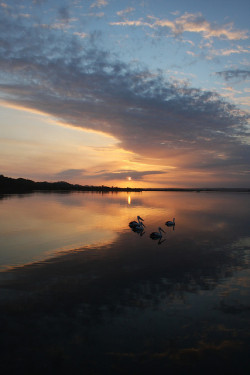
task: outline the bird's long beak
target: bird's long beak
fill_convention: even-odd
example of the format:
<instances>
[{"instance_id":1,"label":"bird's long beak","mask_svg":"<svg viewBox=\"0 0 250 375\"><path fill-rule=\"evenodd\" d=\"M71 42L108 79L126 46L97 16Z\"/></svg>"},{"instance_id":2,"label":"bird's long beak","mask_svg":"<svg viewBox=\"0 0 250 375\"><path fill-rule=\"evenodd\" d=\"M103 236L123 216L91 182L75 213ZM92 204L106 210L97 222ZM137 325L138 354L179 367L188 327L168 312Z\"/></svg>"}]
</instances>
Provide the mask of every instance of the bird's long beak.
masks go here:
<instances>
[{"instance_id":1,"label":"bird's long beak","mask_svg":"<svg viewBox=\"0 0 250 375\"><path fill-rule=\"evenodd\" d=\"M142 221L143 221L145 220L140 217L138 218Z\"/></svg>"}]
</instances>

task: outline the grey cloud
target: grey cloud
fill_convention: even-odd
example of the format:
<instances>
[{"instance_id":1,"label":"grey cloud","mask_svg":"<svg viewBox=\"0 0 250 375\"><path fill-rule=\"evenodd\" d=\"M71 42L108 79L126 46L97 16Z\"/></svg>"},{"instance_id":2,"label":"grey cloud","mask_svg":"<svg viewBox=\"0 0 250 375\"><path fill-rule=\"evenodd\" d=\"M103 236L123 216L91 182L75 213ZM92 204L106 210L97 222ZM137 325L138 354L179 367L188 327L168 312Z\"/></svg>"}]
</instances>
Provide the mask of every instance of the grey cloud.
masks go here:
<instances>
[{"instance_id":1,"label":"grey cloud","mask_svg":"<svg viewBox=\"0 0 250 375\"><path fill-rule=\"evenodd\" d=\"M32 3L36 4L40 4L45 3L49 0L32 0Z\"/></svg>"},{"instance_id":2,"label":"grey cloud","mask_svg":"<svg viewBox=\"0 0 250 375\"><path fill-rule=\"evenodd\" d=\"M86 38L80 42L76 38L43 28L28 26L20 21L10 20L1 15L0 20L0 40L1 96L10 102L50 114L63 121L68 122L75 126L101 131L112 135L119 139L121 147L144 156L160 158L161 162L187 168L195 168L199 163L205 168L216 167L216 160L229 171L239 169L246 170L250 161L249 145L243 145L242 141L247 135L247 116L215 93L168 82L160 71L154 74L146 69L135 69L93 45L90 39ZM217 156L223 152L227 155L224 159ZM186 157L179 160L179 156Z\"/></svg>"},{"instance_id":3,"label":"grey cloud","mask_svg":"<svg viewBox=\"0 0 250 375\"><path fill-rule=\"evenodd\" d=\"M250 70L238 69L231 69L233 70L229 70L218 72L216 72L217 75L223 77L226 81L235 80L233 79L240 80L245 80L249 78L250 76Z\"/></svg>"},{"instance_id":4,"label":"grey cloud","mask_svg":"<svg viewBox=\"0 0 250 375\"><path fill-rule=\"evenodd\" d=\"M33 5L34 4L38 4L39 5L47 2L49 0L32 0Z\"/></svg>"},{"instance_id":5,"label":"grey cloud","mask_svg":"<svg viewBox=\"0 0 250 375\"><path fill-rule=\"evenodd\" d=\"M69 9L67 7L63 6L59 8L58 13L61 20L66 23L68 22L70 17L69 13Z\"/></svg>"},{"instance_id":6,"label":"grey cloud","mask_svg":"<svg viewBox=\"0 0 250 375\"><path fill-rule=\"evenodd\" d=\"M130 170L115 170L111 172L107 170L99 170L91 174L88 170L82 169L70 169L66 170L63 170L53 176L53 179L65 180L69 180L77 178L80 179L93 180L93 179L110 181L108 180L127 180L130 176L132 180L143 180L145 176L163 174L168 173L163 171L139 171L128 169Z\"/></svg>"},{"instance_id":7,"label":"grey cloud","mask_svg":"<svg viewBox=\"0 0 250 375\"><path fill-rule=\"evenodd\" d=\"M69 180L75 178L81 178L84 174L86 172L85 169L68 169L59 172L53 176L56 179L64 180Z\"/></svg>"},{"instance_id":8,"label":"grey cloud","mask_svg":"<svg viewBox=\"0 0 250 375\"><path fill-rule=\"evenodd\" d=\"M129 178L130 176L132 180L143 180L145 176L152 175L164 174L167 172L159 171L144 171L126 170L115 170L117 171L109 172L99 172L95 175L87 176L92 178L95 176L99 179L101 178L105 180L124 180Z\"/></svg>"}]
</instances>

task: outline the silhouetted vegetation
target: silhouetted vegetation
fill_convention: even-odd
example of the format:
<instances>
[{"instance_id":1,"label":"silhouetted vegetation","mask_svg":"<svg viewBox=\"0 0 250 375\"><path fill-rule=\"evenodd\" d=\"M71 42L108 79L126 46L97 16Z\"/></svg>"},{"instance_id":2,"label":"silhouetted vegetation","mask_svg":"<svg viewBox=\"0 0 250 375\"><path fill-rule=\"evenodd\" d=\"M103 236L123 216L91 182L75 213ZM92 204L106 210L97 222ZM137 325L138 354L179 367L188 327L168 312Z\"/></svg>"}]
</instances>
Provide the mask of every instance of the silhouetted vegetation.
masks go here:
<instances>
[{"instance_id":1,"label":"silhouetted vegetation","mask_svg":"<svg viewBox=\"0 0 250 375\"><path fill-rule=\"evenodd\" d=\"M27 179L21 178L13 179L15 178L6 177L0 174L0 193L15 193L35 191L41 190L70 191L98 191L102 192L117 191L117 192L122 191L142 191L142 189L132 188L127 187L127 188L112 187L104 186L105 185L98 186L94 186L84 185L84 186L77 184L71 184L64 181L52 182L46 182L48 181L41 182L37 182Z\"/></svg>"},{"instance_id":2,"label":"silhouetted vegetation","mask_svg":"<svg viewBox=\"0 0 250 375\"><path fill-rule=\"evenodd\" d=\"M45 182L36 182L28 179L20 178L15 179L13 178L3 176L5 175L0 175L0 193L21 193L35 191L88 191L111 192L119 192L124 191L130 192L153 191L178 191L203 192L210 191L233 192L250 192L250 188L134 188L126 187L128 188L110 187L102 185L100 186L87 185L71 184L65 181L51 182L43 181Z\"/></svg>"}]
</instances>

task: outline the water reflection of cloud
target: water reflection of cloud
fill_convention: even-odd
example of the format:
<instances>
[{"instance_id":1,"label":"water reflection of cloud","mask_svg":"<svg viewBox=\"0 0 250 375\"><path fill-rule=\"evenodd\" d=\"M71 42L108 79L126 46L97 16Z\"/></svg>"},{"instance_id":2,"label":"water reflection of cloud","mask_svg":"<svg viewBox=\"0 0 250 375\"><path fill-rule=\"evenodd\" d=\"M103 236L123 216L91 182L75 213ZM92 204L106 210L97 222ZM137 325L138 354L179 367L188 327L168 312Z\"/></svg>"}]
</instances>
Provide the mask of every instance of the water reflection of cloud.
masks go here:
<instances>
[{"instance_id":1,"label":"water reflection of cloud","mask_svg":"<svg viewBox=\"0 0 250 375\"><path fill-rule=\"evenodd\" d=\"M21 267L4 273L6 279L0 278L0 285L9 290L7 303L3 294L0 302L1 312L8 324L1 332L3 340L14 333L14 327L18 327L17 347L20 352L20 340L24 338L24 348L27 352L35 328L37 345L43 354L43 362L54 359L54 348L61 348L63 353L67 353L68 363L79 366L79 360L84 361L84 366L97 363L97 370L103 369L104 364L118 368L125 364L129 374L137 368L154 373L156 366L175 374L175 369L201 373L211 365L215 370L239 370L239 359L242 366L246 364L248 336L244 333L250 318L242 319L242 314L247 314L246 304L241 301L238 308L238 299L234 302L228 297L222 297L222 287L230 292L238 277L239 289L246 262L244 256L230 247L230 238L224 238L213 233L214 240L212 244L205 240L200 242L190 236L187 241L186 231L169 238L156 250L148 237L130 236L131 232L120 232L115 241L95 247L89 246L64 254L42 263ZM41 356L33 348L33 356L37 364ZM48 349L48 334L52 341ZM236 239L240 235L233 232Z\"/></svg>"},{"instance_id":2,"label":"water reflection of cloud","mask_svg":"<svg viewBox=\"0 0 250 375\"><path fill-rule=\"evenodd\" d=\"M14 228L23 228L23 233L27 235L27 229L37 230L36 237L45 239L49 243L51 234L53 242L50 250L77 247L98 243L112 243L123 233L128 233L128 222L137 218L138 213L144 218L146 226L144 241L137 246L153 246L147 242L149 234L162 225L167 232L166 241L161 245L179 252L184 242L190 257L196 262L197 251L209 253L213 258L215 250L225 246L239 250L248 248L248 230L249 216L247 205L241 203L248 200L248 196L237 194L228 194L214 193L208 194L156 192L107 194L83 193L76 193L63 194L53 193L37 193L30 195L23 195L21 200L16 194L10 199L2 201L2 231L10 231ZM170 230L163 224L172 217L176 217L177 223L175 231ZM33 239L27 245L32 253ZM129 242L130 238L124 237L124 242ZM11 212L19 212L18 218ZM129 206L128 202L129 196L131 200ZM223 259L223 250L220 255Z\"/></svg>"}]
</instances>

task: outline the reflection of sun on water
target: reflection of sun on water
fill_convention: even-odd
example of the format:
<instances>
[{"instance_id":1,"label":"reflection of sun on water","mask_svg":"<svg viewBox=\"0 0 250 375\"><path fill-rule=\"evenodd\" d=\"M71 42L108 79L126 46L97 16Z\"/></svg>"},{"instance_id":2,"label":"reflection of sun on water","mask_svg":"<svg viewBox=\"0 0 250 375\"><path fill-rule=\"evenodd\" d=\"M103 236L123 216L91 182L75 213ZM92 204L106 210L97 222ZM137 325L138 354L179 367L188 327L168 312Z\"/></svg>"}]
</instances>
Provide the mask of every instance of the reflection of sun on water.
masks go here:
<instances>
[{"instance_id":1,"label":"reflection of sun on water","mask_svg":"<svg viewBox=\"0 0 250 375\"><path fill-rule=\"evenodd\" d=\"M128 195L128 203L130 206L131 202L131 197L132 196Z\"/></svg>"}]
</instances>

